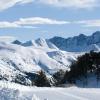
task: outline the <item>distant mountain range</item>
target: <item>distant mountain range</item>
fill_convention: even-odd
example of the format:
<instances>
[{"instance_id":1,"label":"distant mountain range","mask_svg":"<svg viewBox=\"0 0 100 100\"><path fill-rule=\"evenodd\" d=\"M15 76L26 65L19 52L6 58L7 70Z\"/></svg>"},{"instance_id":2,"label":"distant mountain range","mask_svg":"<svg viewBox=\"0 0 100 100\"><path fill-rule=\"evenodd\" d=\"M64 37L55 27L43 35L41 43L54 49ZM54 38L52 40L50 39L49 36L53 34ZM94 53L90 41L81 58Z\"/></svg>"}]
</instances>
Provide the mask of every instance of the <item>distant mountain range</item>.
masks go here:
<instances>
[{"instance_id":1,"label":"distant mountain range","mask_svg":"<svg viewBox=\"0 0 100 100\"><path fill-rule=\"evenodd\" d=\"M86 36L82 34L79 35L74 37L65 39L60 37L55 37L51 39L45 39L39 38L41 39L27 41L23 43L18 40L16 40L10 43L6 42L0 42L0 79L11 81L16 81L16 77L23 76L23 77L26 81L26 82L30 83L28 80L27 82L26 73L36 73L41 70L42 70L46 73L47 77L52 77L52 73L53 74L59 70L61 69L64 70L68 70L71 68L69 67L73 61L76 61L78 56L84 54L80 52L84 52L88 51L93 50L97 51L100 50L100 33L99 31L94 33L90 36ZM77 53L78 52L80 53Z\"/></svg>"},{"instance_id":2,"label":"distant mountain range","mask_svg":"<svg viewBox=\"0 0 100 100\"><path fill-rule=\"evenodd\" d=\"M50 39L48 40L51 42L55 45L60 49L65 51L74 52L84 52L92 50L96 51L100 50L100 31L96 31L96 32L91 35L92 36L87 36L83 34L81 34L78 36L71 37L66 39L61 37L57 37L57 36Z\"/></svg>"}]
</instances>

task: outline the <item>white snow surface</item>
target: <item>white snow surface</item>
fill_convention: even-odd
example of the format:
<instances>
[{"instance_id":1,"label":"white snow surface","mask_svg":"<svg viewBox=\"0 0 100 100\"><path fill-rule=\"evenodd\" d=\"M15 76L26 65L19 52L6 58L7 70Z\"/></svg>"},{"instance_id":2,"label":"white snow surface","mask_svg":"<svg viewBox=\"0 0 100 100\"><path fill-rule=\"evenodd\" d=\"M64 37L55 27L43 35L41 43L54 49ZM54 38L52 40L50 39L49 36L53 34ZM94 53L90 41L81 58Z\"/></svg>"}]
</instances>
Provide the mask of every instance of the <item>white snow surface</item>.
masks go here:
<instances>
[{"instance_id":1,"label":"white snow surface","mask_svg":"<svg viewBox=\"0 0 100 100\"><path fill-rule=\"evenodd\" d=\"M48 40L42 38L38 38L40 39L27 41L24 43L22 43L23 46L28 47L30 46L39 47L47 48L54 49L58 50L58 48L52 43Z\"/></svg>"},{"instance_id":2,"label":"white snow surface","mask_svg":"<svg viewBox=\"0 0 100 100\"><path fill-rule=\"evenodd\" d=\"M57 88L53 87L51 88L43 87L45 88L33 87L24 86L17 84L8 82L0 81L0 100L100 100L100 89L98 88L79 88L74 86L72 87L61 88Z\"/></svg>"},{"instance_id":3,"label":"white snow surface","mask_svg":"<svg viewBox=\"0 0 100 100\"><path fill-rule=\"evenodd\" d=\"M56 48L51 48L50 49L51 45L49 42L48 45L50 44L50 48L49 46L45 46L46 42L44 44L44 40L41 40L39 39L38 43L41 43L41 46L37 46L35 47L34 45L28 46L19 45L10 43L0 42L0 75L4 76L5 75L7 76L8 80L11 80L11 76L13 76L17 73L29 72L34 73L40 71L41 69L46 72L46 73L51 74L55 72L60 69L67 70L69 70L69 67L72 61L76 60L76 59L79 54L77 52L77 54L69 52L65 52L60 50ZM43 46L42 44L43 42Z\"/></svg>"}]
</instances>

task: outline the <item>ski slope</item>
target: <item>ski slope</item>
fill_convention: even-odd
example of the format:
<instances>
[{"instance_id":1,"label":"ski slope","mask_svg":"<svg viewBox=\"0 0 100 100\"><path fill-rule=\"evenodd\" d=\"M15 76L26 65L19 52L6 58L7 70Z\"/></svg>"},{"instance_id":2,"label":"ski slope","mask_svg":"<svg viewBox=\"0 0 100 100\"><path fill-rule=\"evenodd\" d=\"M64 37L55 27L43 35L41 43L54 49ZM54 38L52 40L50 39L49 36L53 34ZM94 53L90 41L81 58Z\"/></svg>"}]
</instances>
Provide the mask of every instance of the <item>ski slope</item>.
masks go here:
<instances>
[{"instance_id":1,"label":"ski slope","mask_svg":"<svg viewBox=\"0 0 100 100\"><path fill-rule=\"evenodd\" d=\"M72 86L74 87L58 88L48 88L44 87L46 88L32 87L24 86L12 83L6 82L4 82L0 81L0 100L100 100L100 89L98 88L80 88L76 87Z\"/></svg>"}]
</instances>

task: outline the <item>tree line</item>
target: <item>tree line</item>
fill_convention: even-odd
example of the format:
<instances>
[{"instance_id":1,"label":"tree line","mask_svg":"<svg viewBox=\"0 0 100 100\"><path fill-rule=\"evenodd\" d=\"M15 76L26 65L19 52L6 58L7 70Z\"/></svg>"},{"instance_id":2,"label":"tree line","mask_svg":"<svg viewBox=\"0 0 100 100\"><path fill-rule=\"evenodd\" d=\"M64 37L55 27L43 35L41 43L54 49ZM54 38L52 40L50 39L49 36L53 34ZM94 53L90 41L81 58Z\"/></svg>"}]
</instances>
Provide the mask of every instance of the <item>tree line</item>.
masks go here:
<instances>
[{"instance_id":1,"label":"tree line","mask_svg":"<svg viewBox=\"0 0 100 100\"><path fill-rule=\"evenodd\" d=\"M100 52L98 52L90 51L90 53L86 53L83 55L78 57L76 62L72 63L70 67L70 71L68 72L67 70L64 77L63 82L67 82L66 81L69 83L74 83L75 84L77 80L79 80L83 78L87 80L88 76L88 75L93 74L96 76L97 82L100 80Z\"/></svg>"}]
</instances>

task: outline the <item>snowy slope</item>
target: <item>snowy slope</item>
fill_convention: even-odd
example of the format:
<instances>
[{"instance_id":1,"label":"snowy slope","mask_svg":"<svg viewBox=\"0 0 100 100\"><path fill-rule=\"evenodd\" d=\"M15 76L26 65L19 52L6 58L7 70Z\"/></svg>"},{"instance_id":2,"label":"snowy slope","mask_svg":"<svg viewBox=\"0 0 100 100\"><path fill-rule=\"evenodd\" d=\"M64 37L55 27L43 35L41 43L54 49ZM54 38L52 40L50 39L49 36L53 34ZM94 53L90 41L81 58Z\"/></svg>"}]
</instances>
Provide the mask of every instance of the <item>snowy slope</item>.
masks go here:
<instances>
[{"instance_id":1,"label":"snowy slope","mask_svg":"<svg viewBox=\"0 0 100 100\"><path fill-rule=\"evenodd\" d=\"M58 48L52 43L48 40L41 38L40 38L36 40L25 41L27 42L21 44L26 47L32 46L37 47L49 48L52 49L57 49L58 51Z\"/></svg>"},{"instance_id":2,"label":"snowy slope","mask_svg":"<svg viewBox=\"0 0 100 100\"><path fill-rule=\"evenodd\" d=\"M2 82L1 80L0 85L0 100L99 100L100 98L100 89L96 88L80 88L76 87L62 88L44 88L32 87L24 86L12 83L6 82Z\"/></svg>"},{"instance_id":3,"label":"snowy slope","mask_svg":"<svg viewBox=\"0 0 100 100\"><path fill-rule=\"evenodd\" d=\"M10 43L0 42L0 73L1 77L5 77L8 80L12 80L15 76L16 74L20 74L24 75L25 72L30 73L28 72L35 73L36 73L42 69L43 70L47 73L47 75L51 74L61 69L65 70L69 70L69 65L70 65L72 61L76 60L76 59L79 54L71 53L62 51L56 48L56 45L53 49L53 43L51 46L50 42L48 45L47 42L44 40L39 40L36 44L37 45L36 47L34 42L31 43L35 45L27 46L25 44L23 45L16 44ZM27 43L29 43L28 41ZM40 45L41 43L41 47Z\"/></svg>"}]
</instances>

